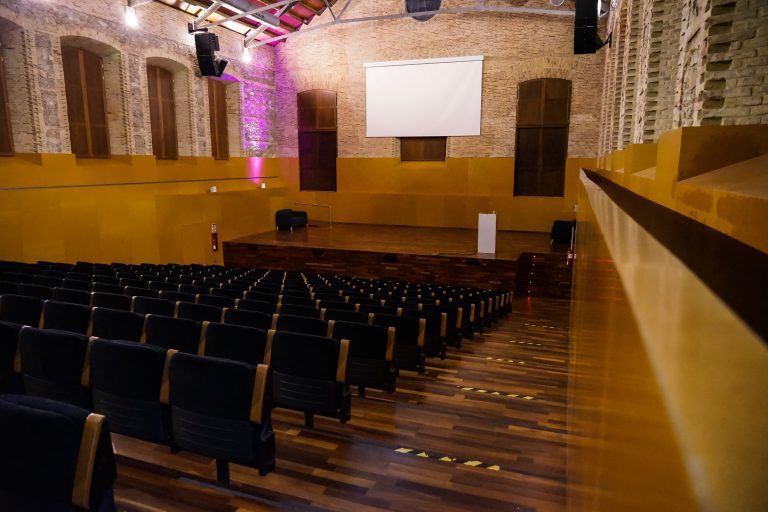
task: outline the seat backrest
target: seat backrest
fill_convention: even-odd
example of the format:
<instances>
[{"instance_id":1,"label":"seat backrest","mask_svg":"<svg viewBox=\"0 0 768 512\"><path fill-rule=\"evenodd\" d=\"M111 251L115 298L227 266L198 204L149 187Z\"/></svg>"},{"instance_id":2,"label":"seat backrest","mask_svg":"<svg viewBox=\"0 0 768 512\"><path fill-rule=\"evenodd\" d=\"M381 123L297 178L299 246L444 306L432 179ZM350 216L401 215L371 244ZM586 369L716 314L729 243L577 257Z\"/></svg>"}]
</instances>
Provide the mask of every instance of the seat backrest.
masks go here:
<instances>
[{"instance_id":1,"label":"seat backrest","mask_svg":"<svg viewBox=\"0 0 768 512\"><path fill-rule=\"evenodd\" d=\"M92 290L96 291L94 286L98 283L108 285L119 286L119 280L112 275L111 274L107 275L101 274L94 274L92 278Z\"/></svg>"},{"instance_id":2,"label":"seat backrest","mask_svg":"<svg viewBox=\"0 0 768 512\"><path fill-rule=\"evenodd\" d=\"M201 286L190 284L180 284L179 287L179 291L185 293L189 293L194 295L199 294L210 294L210 288L212 287Z\"/></svg>"},{"instance_id":3,"label":"seat backrest","mask_svg":"<svg viewBox=\"0 0 768 512\"><path fill-rule=\"evenodd\" d=\"M94 282L92 285L92 291L95 292L103 293L120 294L125 295L125 287L121 286L117 284L113 284L101 282Z\"/></svg>"},{"instance_id":4,"label":"seat backrest","mask_svg":"<svg viewBox=\"0 0 768 512\"><path fill-rule=\"evenodd\" d=\"M302 296L296 295L289 295L284 292L281 296L280 302L283 306L287 305L304 306L314 309L316 305L316 301L307 294Z\"/></svg>"},{"instance_id":5,"label":"seat backrest","mask_svg":"<svg viewBox=\"0 0 768 512\"><path fill-rule=\"evenodd\" d=\"M124 292L128 297L139 296L157 298L159 297L158 291L147 288L138 287L130 286L126 286Z\"/></svg>"},{"instance_id":6,"label":"seat backrest","mask_svg":"<svg viewBox=\"0 0 768 512\"><path fill-rule=\"evenodd\" d=\"M137 277L121 277L119 283L121 286L128 287L143 288L147 288L147 282Z\"/></svg>"},{"instance_id":7,"label":"seat backrest","mask_svg":"<svg viewBox=\"0 0 768 512\"><path fill-rule=\"evenodd\" d=\"M159 298L138 296L133 296L131 302L131 310L134 312L144 314L152 314L168 316L174 316L176 306L175 302L168 300Z\"/></svg>"},{"instance_id":8,"label":"seat backrest","mask_svg":"<svg viewBox=\"0 0 768 512\"><path fill-rule=\"evenodd\" d=\"M44 300L48 300L52 298L53 287L49 286L23 283L18 285L18 294L27 296L32 297L36 297Z\"/></svg>"},{"instance_id":9,"label":"seat backrest","mask_svg":"<svg viewBox=\"0 0 768 512\"><path fill-rule=\"evenodd\" d=\"M91 320L88 333L89 335L107 339L133 341L139 341L142 335L144 320L144 315L137 313L101 307L93 307L91 313Z\"/></svg>"},{"instance_id":10,"label":"seat backrest","mask_svg":"<svg viewBox=\"0 0 768 512\"><path fill-rule=\"evenodd\" d=\"M63 278L64 273L57 276L45 275L33 275L33 284L40 285L51 288L55 287L60 286Z\"/></svg>"},{"instance_id":11,"label":"seat backrest","mask_svg":"<svg viewBox=\"0 0 768 512\"><path fill-rule=\"evenodd\" d=\"M200 322L206 321L219 322L222 318L222 308L208 305L181 301L177 302L176 311L176 316L179 318L184 318Z\"/></svg>"},{"instance_id":12,"label":"seat backrest","mask_svg":"<svg viewBox=\"0 0 768 512\"><path fill-rule=\"evenodd\" d=\"M67 302L77 304L90 305L91 299L91 292L82 290L63 288L54 288L52 295L52 300L60 302Z\"/></svg>"},{"instance_id":13,"label":"seat backrest","mask_svg":"<svg viewBox=\"0 0 768 512\"><path fill-rule=\"evenodd\" d=\"M315 307L318 309L326 308L327 309L340 310L355 311L356 307L354 303L345 302L341 300L317 299L315 302Z\"/></svg>"},{"instance_id":14,"label":"seat backrest","mask_svg":"<svg viewBox=\"0 0 768 512\"><path fill-rule=\"evenodd\" d=\"M201 324L193 320L182 318L177 318L152 314L145 315L143 335L141 337L141 342L158 346L168 349L173 349L182 352L197 354L201 337Z\"/></svg>"},{"instance_id":15,"label":"seat backrest","mask_svg":"<svg viewBox=\"0 0 768 512\"><path fill-rule=\"evenodd\" d=\"M87 305L47 300L44 304L40 322L40 327L46 329L52 329L61 330L83 334L87 333L90 319L91 307Z\"/></svg>"},{"instance_id":16,"label":"seat backrest","mask_svg":"<svg viewBox=\"0 0 768 512\"><path fill-rule=\"evenodd\" d=\"M234 307L236 300L232 298L223 296L202 294L198 294L196 297L196 302L200 304L204 304L219 307Z\"/></svg>"},{"instance_id":17,"label":"seat backrest","mask_svg":"<svg viewBox=\"0 0 768 512\"><path fill-rule=\"evenodd\" d=\"M61 281L60 287L70 289L87 291L91 291L92 285L90 281L83 280L79 280L67 278Z\"/></svg>"},{"instance_id":18,"label":"seat backrest","mask_svg":"<svg viewBox=\"0 0 768 512\"><path fill-rule=\"evenodd\" d=\"M18 284L14 282L8 281L0 280L0 296L7 293L12 294L18 294Z\"/></svg>"},{"instance_id":19,"label":"seat backrest","mask_svg":"<svg viewBox=\"0 0 768 512\"><path fill-rule=\"evenodd\" d=\"M104 391L113 395L141 400L160 400L160 389L164 370L167 350L157 346L123 341L96 339L92 344L90 349L91 365L91 386L93 390Z\"/></svg>"},{"instance_id":20,"label":"seat backrest","mask_svg":"<svg viewBox=\"0 0 768 512\"><path fill-rule=\"evenodd\" d=\"M370 304L360 303L357 311L364 313L374 313L383 314L398 315L398 308L380 305L376 305Z\"/></svg>"},{"instance_id":21,"label":"seat backrest","mask_svg":"<svg viewBox=\"0 0 768 512\"><path fill-rule=\"evenodd\" d=\"M7 392L21 392L20 377L16 372L20 370L20 355L18 351L18 343L19 333L22 327L20 324L8 322L0 322L0 394Z\"/></svg>"},{"instance_id":22,"label":"seat backrest","mask_svg":"<svg viewBox=\"0 0 768 512\"><path fill-rule=\"evenodd\" d=\"M0 450L4 454L0 459L0 504L4 510L114 510L114 499L109 491L116 478L116 467L107 424L102 416L68 404L38 397L17 395L2 395L0 399Z\"/></svg>"},{"instance_id":23,"label":"seat backrest","mask_svg":"<svg viewBox=\"0 0 768 512\"><path fill-rule=\"evenodd\" d=\"M271 315L276 311L276 302L247 299L238 299L236 302L235 307L242 310L256 311Z\"/></svg>"},{"instance_id":24,"label":"seat backrest","mask_svg":"<svg viewBox=\"0 0 768 512\"><path fill-rule=\"evenodd\" d=\"M424 346L425 341L426 321L420 318L405 316L399 316L384 314L374 314L372 324L390 327L395 327L396 333L396 341L397 345Z\"/></svg>"},{"instance_id":25,"label":"seat backrest","mask_svg":"<svg viewBox=\"0 0 768 512\"><path fill-rule=\"evenodd\" d=\"M0 297L0 320L12 322L25 325L38 326L44 301L38 298L21 295L9 294L5 294Z\"/></svg>"},{"instance_id":26,"label":"seat backrest","mask_svg":"<svg viewBox=\"0 0 768 512\"><path fill-rule=\"evenodd\" d=\"M312 306L308 306L289 304L280 304L277 309L277 313L284 315L290 315L307 317L314 318L319 318L320 311Z\"/></svg>"},{"instance_id":27,"label":"seat backrest","mask_svg":"<svg viewBox=\"0 0 768 512\"><path fill-rule=\"evenodd\" d=\"M308 379L335 381L342 384L346 382L346 369L348 353L348 342L327 337L281 331L271 331L268 336L267 357L265 361L270 367L272 371Z\"/></svg>"},{"instance_id":28,"label":"seat backrest","mask_svg":"<svg viewBox=\"0 0 768 512\"><path fill-rule=\"evenodd\" d=\"M232 324L204 322L199 351L199 355L215 357L238 361L253 365L263 363L266 345L267 330Z\"/></svg>"},{"instance_id":29,"label":"seat backrest","mask_svg":"<svg viewBox=\"0 0 768 512\"><path fill-rule=\"evenodd\" d=\"M338 320L361 323L369 323L370 314L355 311L346 309L344 310L322 308L320 318L325 321Z\"/></svg>"},{"instance_id":30,"label":"seat backrest","mask_svg":"<svg viewBox=\"0 0 768 512\"><path fill-rule=\"evenodd\" d=\"M90 302L91 307L102 307L125 311L130 311L132 298L122 294L99 292L92 292Z\"/></svg>"},{"instance_id":31,"label":"seat backrest","mask_svg":"<svg viewBox=\"0 0 768 512\"><path fill-rule=\"evenodd\" d=\"M344 339L349 340L349 356L353 358L386 360L392 362L396 329L392 327L351 322L331 320L328 323L328 336L339 340Z\"/></svg>"},{"instance_id":32,"label":"seat backrest","mask_svg":"<svg viewBox=\"0 0 768 512\"><path fill-rule=\"evenodd\" d=\"M189 302L195 302L195 295L190 293L178 292L174 291L161 290L159 293L159 298L176 302L180 301Z\"/></svg>"},{"instance_id":33,"label":"seat backrest","mask_svg":"<svg viewBox=\"0 0 768 512\"><path fill-rule=\"evenodd\" d=\"M230 298L231 299L238 299L243 297L243 292L239 290L228 289L218 288L212 288L210 295L214 296Z\"/></svg>"},{"instance_id":34,"label":"seat backrest","mask_svg":"<svg viewBox=\"0 0 768 512\"><path fill-rule=\"evenodd\" d=\"M19 350L21 358L21 371L23 375L26 394L41 396L64 401L89 409L91 408L90 392L85 389L89 383L89 366L86 361L89 341L88 336L62 331L40 329L26 326L19 332Z\"/></svg>"},{"instance_id":35,"label":"seat backrest","mask_svg":"<svg viewBox=\"0 0 768 512\"><path fill-rule=\"evenodd\" d=\"M280 331L287 331L318 336L325 336L327 332L327 323L319 318L315 318L283 314L274 314L271 328Z\"/></svg>"},{"instance_id":36,"label":"seat backrest","mask_svg":"<svg viewBox=\"0 0 768 512\"><path fill-rule=\"evenodd\" d=\"M232 324L246 326L264 330L271 328L272 324L272 315L267 314L256 311L252 311L241 309L224 308L222 316L223 323L228 324Z\"/></svg>"}]
</instances>

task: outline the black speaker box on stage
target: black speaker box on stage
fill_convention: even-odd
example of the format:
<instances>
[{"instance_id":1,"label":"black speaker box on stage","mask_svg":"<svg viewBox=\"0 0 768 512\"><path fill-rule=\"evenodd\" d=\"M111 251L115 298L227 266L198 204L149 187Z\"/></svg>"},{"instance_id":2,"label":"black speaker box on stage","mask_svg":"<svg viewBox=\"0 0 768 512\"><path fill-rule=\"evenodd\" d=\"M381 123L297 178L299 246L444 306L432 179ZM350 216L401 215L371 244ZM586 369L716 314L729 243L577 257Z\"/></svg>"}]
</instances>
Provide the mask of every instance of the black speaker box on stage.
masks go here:
<instances>
[{"instance_id":1,"label":"black speaker box on stage","mask_svg":"<svg viewBox=\"0 0 768 512\"><path fill-rule=\"evenodd\" d=\"M220 59L215 56L215 52L219 50L219 45L218 38L215 34L207 32L199 32L195 34L195 42L197 58L200 71L202 76L213 76L220 77L222 74L228 62L224 59Z\"/></svg>"}]
</instances>

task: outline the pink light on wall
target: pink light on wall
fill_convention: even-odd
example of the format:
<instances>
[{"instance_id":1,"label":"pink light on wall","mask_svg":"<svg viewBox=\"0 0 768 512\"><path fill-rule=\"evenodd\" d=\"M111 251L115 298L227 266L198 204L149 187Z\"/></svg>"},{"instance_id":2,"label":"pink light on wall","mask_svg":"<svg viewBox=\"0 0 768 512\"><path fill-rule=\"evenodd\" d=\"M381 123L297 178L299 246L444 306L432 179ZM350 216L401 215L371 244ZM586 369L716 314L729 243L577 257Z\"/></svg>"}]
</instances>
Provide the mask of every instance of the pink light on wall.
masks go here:
<instances>
[{"instance_id":1,"label":"pink light on wall","mask_svg":"<svg viewBox=\"0 0 768 512\"><path fill-rule=\"evenodd\" d=\"M258 184L262 182L264 162L264 157L248 157L249 176L252 183Z\"/></svg>"}]
</instances>

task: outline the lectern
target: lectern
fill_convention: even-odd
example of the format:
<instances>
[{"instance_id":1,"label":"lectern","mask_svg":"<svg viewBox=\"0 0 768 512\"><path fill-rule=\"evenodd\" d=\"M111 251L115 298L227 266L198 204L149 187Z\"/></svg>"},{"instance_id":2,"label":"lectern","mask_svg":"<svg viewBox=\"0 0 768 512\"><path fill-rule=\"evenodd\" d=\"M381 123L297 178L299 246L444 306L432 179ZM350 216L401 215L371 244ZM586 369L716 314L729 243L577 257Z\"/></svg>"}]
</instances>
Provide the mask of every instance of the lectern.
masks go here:
<instances>
[{"instance_id":1,"label":"lectern","mask_svg":"<svg viewBox=\"0 0 768 512\"><path fill-rule=\"evenodd\" d=\"M478 247L477 252L483 254L495 254L496 242L496 214L494 213L486 214L480 213L478 223Z\"/></svg>"}]
</instances>

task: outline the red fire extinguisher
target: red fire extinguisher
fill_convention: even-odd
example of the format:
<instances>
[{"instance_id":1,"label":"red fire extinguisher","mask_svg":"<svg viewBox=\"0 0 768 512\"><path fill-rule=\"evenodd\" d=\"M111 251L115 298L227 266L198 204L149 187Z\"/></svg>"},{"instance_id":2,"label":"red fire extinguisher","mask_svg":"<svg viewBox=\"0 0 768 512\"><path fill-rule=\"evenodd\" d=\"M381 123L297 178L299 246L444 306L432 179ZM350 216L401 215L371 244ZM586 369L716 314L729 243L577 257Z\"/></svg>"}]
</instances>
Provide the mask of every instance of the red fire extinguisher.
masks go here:
<instances>
[{"instance_id":1,"label":"red fire extinguisher","mask_svg":"<svg viewBox=\"0 0 768 512\"><path fill-rule=\"evenodd\" d=\"M216 224L212 222L211 227L211 237L212 251L214 252L218 251L218 238Z\"/></svg>"}]
</instances>

